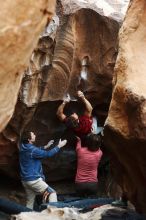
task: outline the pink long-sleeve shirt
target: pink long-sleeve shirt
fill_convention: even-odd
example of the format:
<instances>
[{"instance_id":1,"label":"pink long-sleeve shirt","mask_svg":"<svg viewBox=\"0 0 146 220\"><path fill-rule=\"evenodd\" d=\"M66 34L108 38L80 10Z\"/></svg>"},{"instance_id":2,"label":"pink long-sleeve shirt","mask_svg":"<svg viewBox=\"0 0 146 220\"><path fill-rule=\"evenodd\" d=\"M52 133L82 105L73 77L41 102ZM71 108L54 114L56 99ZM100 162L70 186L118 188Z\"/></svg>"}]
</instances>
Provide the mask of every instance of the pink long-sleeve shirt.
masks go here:
<instances>
[{"instance_id":1,"label":"pink long-sleeve shirt","mask_svg":"<svg viewBox=\"0 0 146 220\"><path fill-rule=\"evenodd\" d=\"M76 147L77 157L77 171L76 175L75 182L98 182L98 166L101 159L103 153L102 152L100 149L96 151L89 151L87 147L81 147L81 143L79 140Z\"/></svg>"}]
</instances>

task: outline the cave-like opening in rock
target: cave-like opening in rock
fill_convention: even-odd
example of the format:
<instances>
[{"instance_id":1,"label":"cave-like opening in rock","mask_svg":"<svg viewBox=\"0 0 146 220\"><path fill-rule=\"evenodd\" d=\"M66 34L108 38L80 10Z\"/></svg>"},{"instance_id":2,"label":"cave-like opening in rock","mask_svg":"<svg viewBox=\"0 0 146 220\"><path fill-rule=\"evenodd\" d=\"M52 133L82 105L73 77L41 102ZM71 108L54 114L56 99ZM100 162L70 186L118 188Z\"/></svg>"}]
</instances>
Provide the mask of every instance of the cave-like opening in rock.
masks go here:
<instances>
[{"instance_id":1,"label":"cave-like opening in rock","mask_svg":"<svg viewBox=\"0 0 146 220\"><path fill-rule=\"evenodd\" d=\"M50 11L46 10L46 5L40 5L40 11L35 4L36 11L27 14L29 18L35 21L31 26L28 20L21 21L23 16L14 20L8 28L13 29L14 23L20 19L20 24L14 30L13 43L8 44L6 49L10 49L9 53L11 57L8 68L3 68L3 72L7 72L8 80L4 81L6 75L1 74L1 85L3 96L0 100L3 104L0 113L5 117L1 117L0 150L0 172L3 179L11 178L20 184L18 157L18 150L20 138L22 134L25 130L33 130L37 135L36 145L42 145L46 144L48 140L53 138L57 141L61 138L66 138L68 141L67 148L62 150L60 154L43 162L44 169L47 181L55 186L61 192L74 190L73 182L75 177L76 167L76 156L75 149L76 141L74 137L56 117L56 112L58 107L66 95L71 96L71 102L65 106L65 114L70 115L73 111L81 115L84 110L84 106L77 98L77 91L81 90L93 106L93 114L95 121L94 129L100 133L105 125L103 141L103 146L104 156L100 165L99 172L99 189L98 196L112 196L119 197L121 189L127 193L129 199L135 206L139 212L145 213L145 190L143 184L145 177L145 160L141 153L145 144L145 117L144 74L145 64L141 56L141 51L145 49L145 29L144 27L145 17L144 13L145 7L144 1L138 4L136 0L131 3L127 15L123 24L122 23L123 16L128 0L121 3L117 1L95 1L82 1L71 1L69 5L67 0L57 1L56 13L51 21L47 17L48 11L50 16L54 9L53 0L50 6ZM136 159L138 166L134 165L131 158L134 160L136 154L135 145L139 145L140 155ZM110 166L114 166L113 173L115 177L113 181L110 171ZM17 41L18 47L14 47L14 39L18 39ZM24 195L20 193L16 195L15 200ZM129 146L134 149L130 154ZM46 24L44 31L40 28ZM25 30L28 24L32 27ZM5 34L11 39L9 32ZM14 50L17 58L12 55ZM23 36L19 43L21 32ZM23 51L27 53L20 54L19 51ZM141 72L141 78L136 74ZM25 12L26 6L22 4ZM122 26L119 35L119 28ZM102 6L107 6L107 10ZM135 55L139 53L139 58ZM133 182L136 177L136 183ZM26 48L22 47L23 43ZM120 43L118 47L118 39ZM65 182L66 186L62 186ZM38 12L38 19L36 15Z\"/></svg>"}]
</instances>

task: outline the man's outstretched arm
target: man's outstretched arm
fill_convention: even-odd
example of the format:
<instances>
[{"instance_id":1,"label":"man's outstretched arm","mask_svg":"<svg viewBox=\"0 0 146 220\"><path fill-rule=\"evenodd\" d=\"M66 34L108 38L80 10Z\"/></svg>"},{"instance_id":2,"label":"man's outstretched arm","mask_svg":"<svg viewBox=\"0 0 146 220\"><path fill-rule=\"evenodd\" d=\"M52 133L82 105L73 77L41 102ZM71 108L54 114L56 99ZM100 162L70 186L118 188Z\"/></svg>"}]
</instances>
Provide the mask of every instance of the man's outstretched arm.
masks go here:
<instances>
[{"instance_id":1,"label":"man's outstretched arm","mask_svg":"<svg viewBox=\"0 0 146 220\"><path fill-rule=\"evenodd\" d=\"M85 97L83 93L84 92L78 91L77 94L78 96L82 101L85 105L85 109L86 107L85 111L85 115L89 116L90 117L92 113L93 108L91 104Z\"/></svg>"},{"instance_id":2,"label":"man's outstretched arm","mask_svg":"<svg viewBox=\"0 0 146 220\"><path fill-rule=\"evenodd\" d=\"M62 140L60 139L58 144L57 145L57 146L50 150L49 151L41 149L35 146L34 146L32 151L31 153L31 157L34 158L41 159L51 157L58 153L61 148L66 145L67 141L68 140Z\"/></svg>"}]
</instances>

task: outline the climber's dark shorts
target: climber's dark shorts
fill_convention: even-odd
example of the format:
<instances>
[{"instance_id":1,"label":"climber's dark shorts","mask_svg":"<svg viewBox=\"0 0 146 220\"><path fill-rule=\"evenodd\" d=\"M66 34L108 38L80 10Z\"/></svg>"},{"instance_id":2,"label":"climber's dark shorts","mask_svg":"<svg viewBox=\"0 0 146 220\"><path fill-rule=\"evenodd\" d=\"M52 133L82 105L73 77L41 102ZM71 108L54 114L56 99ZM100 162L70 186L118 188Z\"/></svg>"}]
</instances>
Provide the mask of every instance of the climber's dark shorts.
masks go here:
<instances>
[{"instance_id":1,"label":"climber's dark shorts","mask_svg":"<svg viewBox=\"0 0 146 220\"><path fill-rule=\"evenodd\" d=\"M89 196L96 195L97 193L97 182L76 182L75 185L77 194L81 196Z\"/></svg>"}]
</instances>

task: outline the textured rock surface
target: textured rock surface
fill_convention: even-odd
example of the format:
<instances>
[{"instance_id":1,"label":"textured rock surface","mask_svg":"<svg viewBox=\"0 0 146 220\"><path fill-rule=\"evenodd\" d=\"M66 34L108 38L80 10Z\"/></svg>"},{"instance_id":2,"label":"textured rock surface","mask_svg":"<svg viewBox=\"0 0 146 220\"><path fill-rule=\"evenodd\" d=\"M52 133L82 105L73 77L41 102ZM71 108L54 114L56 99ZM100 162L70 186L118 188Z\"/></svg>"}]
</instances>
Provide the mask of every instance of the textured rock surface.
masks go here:
<instances>
[{"instance_id":1,"label":"textured rock surface","mask_svg":"<svg viewBox=\"0 0 146 220\"><path fill-rule=\"evenodd\" d=\"M138 220L142 220L146 219L142 216L141 216L133 211L129 210L125 210L120 208L115 208L110 205L104 205L97 208L96 207L93 211L85 213L79 213L79 210L75 208L71 208L65 207L66 208L47 207L49 208L45 210L40 213L30 212L26 212L15 215L15 219L18 220L29 220L33 219L49 220L53 219L56 220L73 220L71 219L78 220L100 220L102 219L107 220L111 220L115 219L120 220L126 220L124 219L131 220L129 219Z\"/></svg>"},{"instance_id":2,"label":"textured rock surface","mask_svg":"<svg viewBox=\"0 0 146 220\"><path fill-rule=\"evenodd\" d=\"M49 20L54 12L55 6L55 0L41 0L37 1L31 0L27 2L20 0L11 1L9 0L1 1L0 26L0 52L1 56L0 63L0 107L0 131L2 131L7 124L11 117L13 113L21 83L23 72L27 65L31 54L33 50L36 45L39 35L46 23L47 19Z\"/></svg>"},{"instance_id":3,"label":"textured rock surface","mask_svg":"<svg viewBox=\"0 0 146 220\"><path fill-rule=\"evenodd\" d=\"M146 150L145 148L146 144L146 86L145 82L146 76L146 68L145 64L146 56L146 47L145 43L146 35L146 28L145 24L146 20L146 5L144 0L140 1L134 0L131 4L120 32L119 52L115 69L114 84L114 88L108 117L106 121L105 136L105 141L108 149L110 149L113 160L113 170L116 179L138 210L146 214L146 191L145 187L146 173L146 158L145 160Z\"/></svg>"},{"instance_id":4,"label":"textured rock surface","mask_svg":"<svg viewBox=\"0 0 146 220\"><path fill-rule=\"evenodd\" d=\"M75 96L77 89L80 89L84 91L89 99L94 99L95 105L99 105L104 104L108 106L111 94L112 74L117 52L117 36L119 28L118 23L102 16L89 9L83 9L70 16L63 16L61 22L61 26L58 31L55 39L56 45L49 36L46 40L48 47L50 44L50 55L46 57L49 61L47 65L41 61L41 66L38 62L38 59L33 58L33 68L31 65L31 74L27 74L24 80L25 85L21 89L21 99L28 107L41 101L52 101L62 99L65 93L69 92L71 96ZM85 56L89 58L87 69L87 79L83 79L81 75L82 69L82 61ZM37 50L37 57L42 57L42 52ZM51 66L48 64L52 58ZM104 113L107 114L107 108ZM43 52L45 47L43 46Z\"/></svg>"},{"instance_id":5,"label":"textured rock surface","mask_svg":"<svg viewBox=\"0 0 146 220\"><path fill-rule=\"evenodd\" d=\"M77 21L75 24L75 45L74 58L71 76L71 81L69 89L70 94L73 96L77 90L77 89L81 89L86 95L86 96L91 102L94 108L95 113L100 120L105 119L107 113L110 100L111 99L112 85L113 70L117 54L117 36L119 28L117 22L101 16L95 12L89 9L83 9L75 14L75 20ZM82 76L82 72L84 71L82 64L83 59L87 57L88 58L87 62L86 71L86 77Z\"/></svg>"},{"instance_id":6,"label":"textured rock surface","mask_svg":"<svg viewBox=\"0 0 146 220\"><path fill-rule=\"evenodd\" d=\"M91 9L95 11L101 15L107 16L112 18L118 21L122 21L125 15L129 2L129 0L118 1L116 0L61 0L64 9L64 13L67 14L75 13L78 10L82 8L87 8Z\"/></svg>"},{"instance_id":7,"label":"textured rock surface","mask_svg":"<svg viewBox=\"0 0 146 220\"><path fill-rule=\"evenodd\" d=\"M59 25L59 20L58 16L53 16L52 20L47 24L44 30L40 36L39 39L37 46L33 52L30 61L29 65L25 72L25 76L23 79L19 96L23 103L24 103L28 106L31 106L35 104L39 103L40 100L44 89L46 85L46 81L48 77L48 72L50 68L51 65L54 52L55 44L55 39L57 29Z\"/></svg>"}]
</instances>

